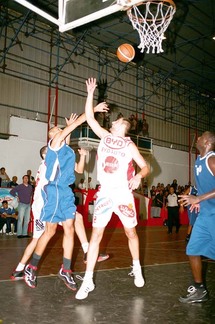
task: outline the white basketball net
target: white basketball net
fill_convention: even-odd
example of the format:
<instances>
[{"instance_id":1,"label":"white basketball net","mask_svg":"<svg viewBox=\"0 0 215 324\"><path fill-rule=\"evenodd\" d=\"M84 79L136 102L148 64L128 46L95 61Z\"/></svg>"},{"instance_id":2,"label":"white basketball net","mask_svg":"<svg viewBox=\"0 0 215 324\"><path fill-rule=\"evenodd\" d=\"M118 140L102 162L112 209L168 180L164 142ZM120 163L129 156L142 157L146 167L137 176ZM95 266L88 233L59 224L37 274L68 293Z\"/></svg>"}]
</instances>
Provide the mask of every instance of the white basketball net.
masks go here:
<instances>
[{"instance_id":1,"label":"white basketball net","mask_svg":"<svg viewBox=\"0 0 215 324\"><path fill-rule=\"evenodd\" d=\"M176 10L175 4L171 1L165 1L152 0L147 2L143 2L127 10L128 16L132 24L134 29L138 31L140 39L140 43L138 47L143 53L146 49L146 53L159 53L163 52L162 45L162 41L164 38L164 34L170 23ZM144 13L139 11L140 6L145 8Z\"/></svg>"}]
</instances>

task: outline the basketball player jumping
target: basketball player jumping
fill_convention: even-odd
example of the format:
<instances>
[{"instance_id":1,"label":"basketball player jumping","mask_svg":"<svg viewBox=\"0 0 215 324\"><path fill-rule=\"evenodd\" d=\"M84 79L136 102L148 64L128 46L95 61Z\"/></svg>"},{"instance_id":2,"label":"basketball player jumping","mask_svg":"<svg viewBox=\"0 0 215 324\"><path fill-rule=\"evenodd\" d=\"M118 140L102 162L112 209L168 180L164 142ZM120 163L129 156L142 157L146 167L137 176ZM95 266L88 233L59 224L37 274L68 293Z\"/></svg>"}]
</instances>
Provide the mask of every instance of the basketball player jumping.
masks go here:
<instances>
[{"instance_id":1,"label":"basketball player jumping","mask_svg":"<svg viewBox=\"0 0 215 324\"><path fill-rule=\"evenodd\" d=\"M136 146L126 134L130 127L130 122L124 118L120 118L112 123L110 132L100 126L94 117L93 108L93 95L96 88L96 79L91 78L86 81L87 89L88 94L85 109L87 121L97 136L101 138L97 153L97 174L101 187L98 193L95 205L93 219L93 228L87 258L87 264L86 271L82 285L76 295L76 299L85 299L90 291L94 290L95 286L93 280L93 272L97 259L100 243L106 226L110 219L113 212L118 215L124 227L133 261L133 266L130 275L134 277L134 284L138 287L144 287L144 282L139 257L139 240L136 231L137 220L134 199L132 191L139 187L142 178L146 177L149 172L149 168ZM132 161L133 159L141 170L135 176L135 172Z\"/></svg>"}]
</instances>

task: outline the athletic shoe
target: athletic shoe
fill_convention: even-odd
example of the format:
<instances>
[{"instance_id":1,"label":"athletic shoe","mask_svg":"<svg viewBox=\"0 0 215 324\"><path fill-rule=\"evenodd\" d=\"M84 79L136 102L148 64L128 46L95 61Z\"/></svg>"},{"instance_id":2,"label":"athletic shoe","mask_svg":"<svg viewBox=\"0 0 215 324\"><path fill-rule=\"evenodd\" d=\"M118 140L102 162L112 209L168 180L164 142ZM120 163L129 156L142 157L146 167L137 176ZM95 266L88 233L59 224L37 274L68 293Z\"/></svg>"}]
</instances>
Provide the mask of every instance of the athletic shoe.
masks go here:
<instances>
[{"instance_id":1,"label":"athletic shoe","mask_svg":"<svg viewBox=\"0 0 215 324\"><path fill-rule=\"evenodd\" d=\"M6 235L10 235L10 236L14 234L11 232L7 232Z\"/></svg>"},{"instance_id":2,"label":"athletic shoe","mask_svg":"<svg viewBox=\"0 0 215 324\"><path fill-rule=\"evenodd\" d=\"M180 302L183 303L200 303L208 300L208 293L204 286L202 285L198 288L194 287L196 286L190 285L187 290L188 294L185 296L181 296L179 299Z\"/></svg>"},{"instance_id":3,"label":"athletic shoe","mask_svg":"<svg viewBox=\"0 0 215 324\"><path fill-rule=\"evenodd\" d=\"M76 292L75 298L80 300L84 299L88 297L89 292L93 291L95 288L95 286L92 280L84 281L83 282L80 288L77 293Z\"/></svg>"},{"instance_id":4,"label":"athletic shoe","mask_svg":"<svg viewBox=\"0 0 215 324\"><path fill-rule=\"evenodd\" d=\"M29 264L28 264L25 269L24 274L24 279L27 285L31 288L36 288L37 284L37 278L36 273L37 267L33 266Z\"/></svg>"},{"instance_id":5,"label":"athletic shoe","mask_svg":"<svg viewBox=\"0 0 215 324\"><path fill-rule=\"evenodd\" d=\"M62 268L61 268L58 274L58 277L62 280L63 280L66 286L70 289L74 291L78 290L77 289L77 285L74 280L72 276L72 271L70 270L65 270Z\"/></svg>"},{"instance_id":6,"label":"athletic shoe","mask_svg":"<svg viewBox=\"0 0 215 324\"><path fill-rule=\"evenodd\" d=\"M20 271L16 271L16 269L12 274L10 278L12 280L18 280L23 279L24 275L24 270Z\"/></svg>"},{"instance_id":7,"label":"athletic shoe","mask_svg":"<svg viewBox=\"0 0 215 324\"><path fill-rule=\"evenodd\" d=\"M97 257L97 262L101 262L106 260L109 259L109 255L107 254L99 254L98 259Z\"/></svg>"},{"instance_id":8,"label":"athletic shoe","mask_svg":"<svg viewBox=\"0 0 215 324\"><path fill-rule=\"evenodd\" d=\"M133 265L132 270L128 275L131 275L129 276L134 277L134 282L135 286L139 288L144 286L145 282L143 276L142 277L142 272L141 267L135 268Z\"/></svg>"},{"instance_id":9,"label":"athletic shoe","mask_svg":"<svg viewBox=\"0 0 215 324\"><path fill-rule=\"evenodd\" d=\"M109 255L107 254L99 254L98 259L97 257L97 262L101 262L106 260L109 259ZM83 260L86 265L87 261L87 253L84 254L84 259Z\"/></svg>"}]
</instances>

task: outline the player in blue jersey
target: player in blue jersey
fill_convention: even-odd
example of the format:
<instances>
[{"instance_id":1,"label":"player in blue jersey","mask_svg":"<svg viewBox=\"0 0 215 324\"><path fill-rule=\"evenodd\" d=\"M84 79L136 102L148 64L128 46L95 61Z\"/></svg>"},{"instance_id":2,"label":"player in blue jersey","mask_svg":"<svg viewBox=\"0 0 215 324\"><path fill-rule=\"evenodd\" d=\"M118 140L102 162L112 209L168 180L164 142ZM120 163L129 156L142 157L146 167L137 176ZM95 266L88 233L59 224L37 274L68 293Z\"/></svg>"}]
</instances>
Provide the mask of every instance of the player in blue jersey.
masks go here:
<instances>
[{"instance_id":1,"label":"player in blue jersey","mask_svg":"<svg viewBox=\"0 0 215 324\"><path fill-rule=\"evenodd\" d=\"M46 223L45 231L39 239L32 257L29 264L26 266L25 271L24 279L27 285L32 288L35 288L37 284L37 278L36 273L39 262L48 243L55 233L57 228L58 222L62 224L64 233L63 240L63 264L58 274L59 278L63 280L67 287L72 290L76 290L77 287L72 275L71 268L71 262L74 243L74 223L76 212L76 210L74 194L69 185L75 182L75 176L74 172L75 168L75 153L69 146L67 142L68 137L75 128L83 123L86 119L84 113L74 121L74 114L72 114L70 118L66 120L68 125L62 130L56 126L51 129L49 133L50 140L45 160L46 166L46 172L45 176L48 182L43 189L43 195L44 203L40 219ZM107 106L104 102L100 104L95 107L98 109L93 111L107 111Z\"/></svg>"},{"instance_id":2,"label":"player in blue jersey","mask_svg":"<svg viewBox=\"0 0 215 324\"><path fill-rule=\"evenodd\" d=\"M180 195L180 203L185 206L191 205L191 211L195 209L200 211L193 228L191 237L187 246L186 253L189 257L190 264L193 276L194 282L187 290L187 295L179 298L179 301L183 303L194 303L206 301L208 298L208 293L206 287L204 286L202 272L202 256L215 260L215 134L211 132L205 132L198 138L196 146L200 154L197 158L195 164L195 179L198 192L198 196L190 195Z\"/></svg>"}]
</instances>

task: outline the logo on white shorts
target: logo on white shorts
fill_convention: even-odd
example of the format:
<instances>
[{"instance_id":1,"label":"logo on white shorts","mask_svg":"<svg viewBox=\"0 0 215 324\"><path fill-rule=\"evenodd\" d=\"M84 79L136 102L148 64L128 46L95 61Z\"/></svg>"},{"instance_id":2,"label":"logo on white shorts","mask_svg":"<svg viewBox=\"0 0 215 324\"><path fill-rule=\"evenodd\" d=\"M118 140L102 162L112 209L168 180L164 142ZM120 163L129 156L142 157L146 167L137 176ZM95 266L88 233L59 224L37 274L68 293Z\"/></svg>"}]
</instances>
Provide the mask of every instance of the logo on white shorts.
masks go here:
<instances>
[{"instance_id":1,"label":"logo on white shorts","mask_svg":"<svg viewBox=\"0 0 215 324\"><path fill-rule=\"evenodd\" d=\"M99 199L96 204L95 211L94 210L95 215L100 215L104 213L109 209L111 208L113 204L111 199L110 198L106 199L108 198L101 198L103 199Z\"/></svg>"},{"instance_id":2,"label":"logo on white shorts","mask_svg":"<svg viewBox=\"0 0 215 324\"><path fill-rule=\"evenodd\" d=\"M124 216L132 218L135 216L135 211L134 213L133 205L131 204L127 205L119 205L119 207L118 207L120 211Z\"/></svg>"}]
</instances>

